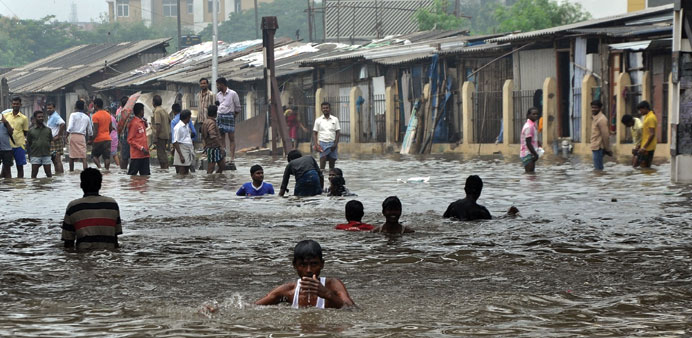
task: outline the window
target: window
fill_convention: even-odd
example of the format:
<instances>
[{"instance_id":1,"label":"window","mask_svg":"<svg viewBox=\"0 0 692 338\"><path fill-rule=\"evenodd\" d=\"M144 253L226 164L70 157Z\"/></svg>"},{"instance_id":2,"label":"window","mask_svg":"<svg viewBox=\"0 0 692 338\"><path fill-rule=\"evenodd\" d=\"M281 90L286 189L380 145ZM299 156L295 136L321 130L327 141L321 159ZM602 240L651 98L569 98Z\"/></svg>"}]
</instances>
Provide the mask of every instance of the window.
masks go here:
<instances>
[{"instance_id":1,"label":"window","mask_svg":"<svg viewBox=\"0 0 692 338\"><path fill-rule=\"evenodd\" d=\"M235 13L240 13L242 9L241 2L241 0L235 0Z\"/></svg>"},{"instance_id":2,"label":"window","mask_svg":"<svg viewBox=\"0 0 692 338\"><path fill-rule=\"evenodd\" d=\"M120 17L128 17L129 15L129 0L116 0L116 6L117 16Z\"/></svg>"},{"instance_id":3,"label":"window","mask_svg":"<svg viewBox=\"0 0 692 338\"><path fill-rule=\"evenodd\" d=\"M177 0L163 0L163 16L166 17L177 17Z\"/></svg>"},{"instance_id":4,"label":"window","mask_svg":"<svg viewBox=\"0 0 692 338\"><path fill-rule=\"evenodd\" d=\"M187 10L188 14L193 14L194 10L194 0L187 0Z\"/></svg>"},{"instance_id":5,"label":"window","mask_svg":"<svg viewBox=\"0 0 692 338\"><path fill-rule=\"evenodd\" d=\"M207 7L208 13L212 13L213 9L213 0L207 0ZM217 0L217 9L220 13L221 11L221 6L220 8L219 0Z\"/></svg>"}]
</instances>

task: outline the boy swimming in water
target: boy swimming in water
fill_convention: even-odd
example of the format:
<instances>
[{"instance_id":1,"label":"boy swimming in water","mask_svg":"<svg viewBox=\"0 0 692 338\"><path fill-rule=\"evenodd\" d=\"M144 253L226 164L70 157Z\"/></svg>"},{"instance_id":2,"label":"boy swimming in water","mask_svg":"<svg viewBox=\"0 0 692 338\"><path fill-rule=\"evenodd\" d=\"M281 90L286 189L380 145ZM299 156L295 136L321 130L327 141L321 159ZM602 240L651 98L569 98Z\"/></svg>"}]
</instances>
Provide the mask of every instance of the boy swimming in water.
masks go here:
<instances>
[{"instance_id":1,"label":"boy swimming in water","mask_svg":"<svg viewBox=\"0 0 692 338\"><path fill-rule=\"evenodd\" d=\"M292 308L316 307L321 308L338 308L355 305L348 293L344 285L339 279L334 278L318 277L324 265L321 246L313 240L303 240L294 247L293 267L300 278L295 282L287 283L276 288L254 304L259 305L275 305L282 302L292 302Z\"/></svg>"},{"instance_id":2,"label":"boy swimming in water","mask_svg":"<svg viewBox=\"0 0 692 338\"><path fill-rule=\"evenodd\" d=\"M362 222L362 218L364 215L364 209L363 205L360 201L352 200L346 203L345 209L345 213L346 219L348 223L344 224L339 224L334 228L338 230L355 231L370 231L374 229L374 226Z\"/></svg>"},{"instance_id":3,"label":"boy swimming in water","mask_svg":"<svg viewBox=\"0 0 692 338\"><path fill-rule=\"evenodd\" d=\"M268 194L273 196L274 190L272 184L264 181L264 175L263 168L259 165L253 165L250 170L252 182L248 182L244 184L236 193L237 196L260 196Z\"/></svg>"},{"instance_id":4,"label":"boy swimming in water","mask_svg":"<svg viewBox=\"0 0 692 338\"><path fill-rule=\"evenodd\" d=\"M382 213L385 218L385 223L381 226L376 227L372 232L379 233L399 234L408 233L413 233L414 230L399 223L399 219L402 213L402 205L397 196L390 196L385 199L382 204Z\"/></svg>"}]
</instances>

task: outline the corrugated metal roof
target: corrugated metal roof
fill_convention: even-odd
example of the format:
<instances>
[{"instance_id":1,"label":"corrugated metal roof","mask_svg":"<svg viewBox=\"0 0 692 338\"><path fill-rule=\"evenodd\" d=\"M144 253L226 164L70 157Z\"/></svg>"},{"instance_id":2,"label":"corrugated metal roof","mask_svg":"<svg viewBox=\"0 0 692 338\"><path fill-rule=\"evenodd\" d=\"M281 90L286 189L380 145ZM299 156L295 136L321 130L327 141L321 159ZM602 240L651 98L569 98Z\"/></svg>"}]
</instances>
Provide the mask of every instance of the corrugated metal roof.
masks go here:
<instances>
[{"instance_id":1,"label":"corrugated metal roof","mask_svg":"<svg viewBox=\"0 0 692 338\"><path fill-rule=\"evenodd\" d=\"M99 71L108 66L113 66L120 61L149 49L165 44L170 38L117 43L84 45L76 46L21 67L12 70L4 75L8 80L10 92L15 93L45 93L52 92Z\"/></svg>"},{"instance_id":2,"label":"corrugated metal roof","mask_svg":"<svg viewBox=\"0 0 692 338\"><path fill-rule=\"evenodd\" d=\"M341 37L367 38L380 37L397 34L404 34L418 31L418 25L413 15L417 9L424 8L433 9L435 0L382 0L378 1L358 0L342 0L340 1L328 1L326 11L326 34L328 38Z\"/></svg>"},{"instance_id":3,"label":"corrugated metal roof","mask_svg":"<svg viewBox=\"0 0 692 338\"><path fill-rule=\"evenodd\" d=\"M576 23L539 30L521 33L511 34L501 37L489 39L486 41L493 42L508 42L535 38L543 36L546 36L577 29L584 28L633 19L637 19L649 16L659 15L668 13L672 16L673 5L665 5L667 6L662 6L650 8L643 10L619 15L584 21Z\"/></svg>"},{"instance_id":4,"label":"corrugated metal roof","mask_svg":"<svg viewBox=\"0 0 692 338\"><path fill-rule=\"evenodd\" d=\"M657 25L635 26L602 27L598 28L585 28L570 30L568 32L572 33L607 36L612 37L626 37L646 35L657 34L672 34L672 25Z\"/></svg>"}]
</instances>

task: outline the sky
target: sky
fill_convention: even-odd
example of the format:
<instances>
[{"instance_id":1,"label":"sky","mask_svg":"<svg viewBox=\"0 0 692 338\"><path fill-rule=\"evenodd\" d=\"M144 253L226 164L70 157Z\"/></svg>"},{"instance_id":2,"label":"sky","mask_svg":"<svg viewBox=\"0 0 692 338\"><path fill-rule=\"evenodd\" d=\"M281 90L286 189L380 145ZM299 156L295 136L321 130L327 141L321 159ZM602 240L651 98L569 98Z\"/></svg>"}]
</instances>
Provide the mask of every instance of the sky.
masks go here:
<instances>
[{"instance_id":1,"label":"sky","mask_svg":"<svg viewBox=\"0 0 692 338\"><path fill-rule=\"evenodd\" d=\"M105 0L0 0L0 14L6 16L17 16L23 19L38 19L48 15L55 15L58 20L63 21L69 21L71 16L72 3L77 4L78 21L86 22L91 21L99 21L100 14L107 12L108 8L107 4ZM567 0L570 2L579 3L596 18L619 14L626 12L626 6L627 0Z\"/></svg>"}]
</instances>

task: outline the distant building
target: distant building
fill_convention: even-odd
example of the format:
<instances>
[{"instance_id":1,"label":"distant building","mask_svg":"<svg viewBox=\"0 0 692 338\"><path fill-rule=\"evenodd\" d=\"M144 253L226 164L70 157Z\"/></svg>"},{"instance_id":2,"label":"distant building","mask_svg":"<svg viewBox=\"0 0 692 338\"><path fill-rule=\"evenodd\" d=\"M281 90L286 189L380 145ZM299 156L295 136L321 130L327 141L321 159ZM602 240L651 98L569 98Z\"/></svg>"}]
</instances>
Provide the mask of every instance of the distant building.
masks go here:
<instances>
[{"instance_id":1,"label":"distant building","mask_svg":"<svg viewBox=\"0 0 692 338\"><path fill-rule=\"evenodd\" d=\"M181 23L184 28L191 29L196 33L204 29L213 21L212 12L213 0L105 0L108 4L108 17L110 22L142 22L148 26L164 22L168 20L177 20L178 2L181 4ZM225 21L230 14L246 10L254 9L254 0L217 0L219 9L218 18L219 22ZM272 2L275 0L257 0L257 4Z\"/></svg>"},{"instance_id":2,"label":"distant building","mask_svg":"<svg viewBox=\"0 0 692 338\"><path fill-rule=\"evenodd\" d=\"M642 10L648 8L654 7L661 6L674 3L674 0L627 0L627 11L630 12Z\"/></svg>"}]
</instances>

